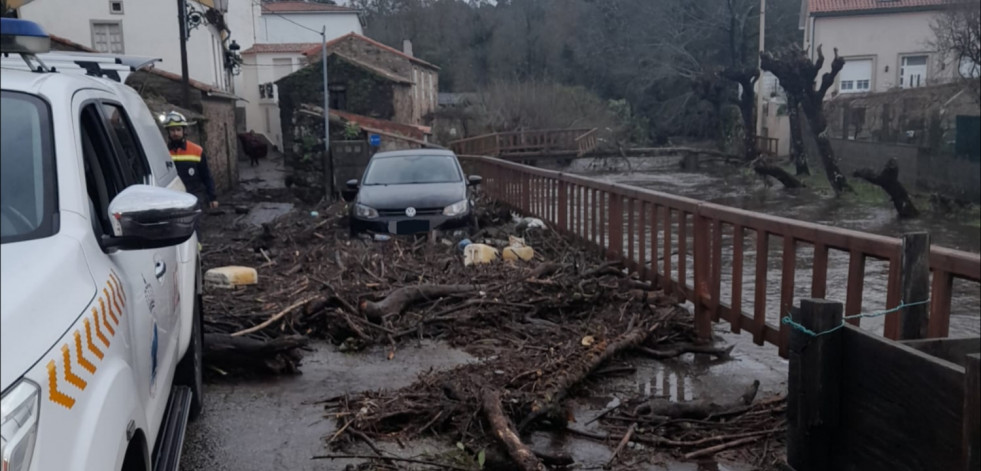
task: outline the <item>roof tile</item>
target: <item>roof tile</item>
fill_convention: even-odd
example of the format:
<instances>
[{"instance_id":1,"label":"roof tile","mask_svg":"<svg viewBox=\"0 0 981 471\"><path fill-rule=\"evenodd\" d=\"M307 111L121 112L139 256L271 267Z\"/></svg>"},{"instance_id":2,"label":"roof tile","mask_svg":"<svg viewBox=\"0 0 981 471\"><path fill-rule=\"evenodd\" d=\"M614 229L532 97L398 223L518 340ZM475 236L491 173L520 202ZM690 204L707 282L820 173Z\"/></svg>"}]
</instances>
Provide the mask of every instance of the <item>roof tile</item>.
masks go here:
<instances>
[{"instance_id":1,"label":"roof tile","mask_svg":"<svg viewBox=\"0 0 981 471\"><path fill-rule=\"evenodd\" d=\"M858 11L880 10L914 7L938 7L952 2L952 0L809 0L809 9L810 13L832 13Z\"/></svg>"}]
</instances>

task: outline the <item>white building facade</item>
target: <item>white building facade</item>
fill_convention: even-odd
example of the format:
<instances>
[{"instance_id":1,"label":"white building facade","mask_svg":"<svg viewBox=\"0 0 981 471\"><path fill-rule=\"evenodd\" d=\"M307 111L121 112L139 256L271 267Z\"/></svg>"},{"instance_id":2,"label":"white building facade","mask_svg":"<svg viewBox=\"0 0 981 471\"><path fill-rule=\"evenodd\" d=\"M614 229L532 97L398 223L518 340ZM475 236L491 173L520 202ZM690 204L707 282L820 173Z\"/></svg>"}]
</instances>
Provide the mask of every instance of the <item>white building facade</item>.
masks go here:
<instances>
[{"instance_id":1,"label":"white building facade","mask_svg":"<svg viewBox=\"0 0 981 471\"><path fill-rule=\"evenodd\" d=\"M38 23L48 32L100 51L163 59L155 67L181 75L180 30L178 15L178 0L36 0L19 8L17 12L20 18ZM228 0L186 0L191 12L200 14L201 23L190 31L187 47L188 72L190 78L225 91L233 91L231 75L225 65L225 53L228 43L227 33L208 19L223 21L223 13L227 7ZM230 0L237 3L248 0Z\"/></svg>"},{"instance_id":2,"label":"white building facade","mask_svg":"<svg viewBox=\"0 0 981 471\"><path fill-rule=\"evenodd\" d=\"M958 64L947 64L932 45L935 38L931 25L950 0L804 0L807 14L803 22L804 48L813 60L817 58L817 47L821 46L826 59L821 74L829 71L835 47L846 62L828 96L836 94L881 92L897 88L912 88L944 83L958 77Z\"/></svg>"}]
</instances>

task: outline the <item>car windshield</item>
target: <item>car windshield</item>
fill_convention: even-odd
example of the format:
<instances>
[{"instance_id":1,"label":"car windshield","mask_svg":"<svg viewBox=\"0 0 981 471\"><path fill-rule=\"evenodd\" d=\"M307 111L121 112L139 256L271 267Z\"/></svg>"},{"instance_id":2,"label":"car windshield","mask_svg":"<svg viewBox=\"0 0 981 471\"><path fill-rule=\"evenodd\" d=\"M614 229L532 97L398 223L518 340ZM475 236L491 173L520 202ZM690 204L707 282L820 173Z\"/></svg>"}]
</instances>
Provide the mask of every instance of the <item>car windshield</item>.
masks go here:
<instances>
[{"instance_id":1,"label":"car windshield","mask_svg":"<svg viewBox=\"0 0 981 471\"><path fill-rule=\"evenodd\" d=\"M37 97L22 93L3 91L0 97L0 168L0 242L4 243L43 237L51 234L54 205L54 177L51 123L47 105Z\"/></svg>"},{"instance_id":2,"label":"car windshield","mask_svg":"<svg viewBox=\"0 0 981 471\"><path fill-rule=\"evenodd\" d=\"M431 183L448 183L461 181L462 177L453 157L446 155L413 155L407 156L389 157L373 160L366 171L364 185L418 184Z\"/></svg>"}]
</instances>

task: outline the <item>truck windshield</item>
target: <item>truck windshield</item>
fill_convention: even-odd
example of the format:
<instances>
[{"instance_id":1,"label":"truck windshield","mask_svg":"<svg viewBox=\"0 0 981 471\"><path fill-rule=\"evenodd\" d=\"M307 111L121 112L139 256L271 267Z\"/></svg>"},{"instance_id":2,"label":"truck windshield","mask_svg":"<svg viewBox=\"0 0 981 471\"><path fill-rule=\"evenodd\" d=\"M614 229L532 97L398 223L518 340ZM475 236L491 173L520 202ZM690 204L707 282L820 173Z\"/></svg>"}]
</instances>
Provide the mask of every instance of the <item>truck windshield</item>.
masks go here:
<instances>
[{"instance_id":1,"label":"truck windshield","mask_svg":"<svg viewBox=\"0 0 981 471\"><path fill-rule=\"evenodd\" d=\"M458 182L463 179L453 156L446 155L411 155L407 156L388 157L373 160L366 171L364 185L418 184L423 183L445 183Z\"/></svg>"},{"instance_id":2,"label":"truck windshield","mask_svg":"<svg viewBox=\"0 0 981 471\"><path fill-rule=\"evenodd\" d=\"M0 92L0 175L0 244L50 236L53 232L53 214L55 209L54 166L51 119L47 104L36 96L7 90Z\"/></svg>"}]
</instances>

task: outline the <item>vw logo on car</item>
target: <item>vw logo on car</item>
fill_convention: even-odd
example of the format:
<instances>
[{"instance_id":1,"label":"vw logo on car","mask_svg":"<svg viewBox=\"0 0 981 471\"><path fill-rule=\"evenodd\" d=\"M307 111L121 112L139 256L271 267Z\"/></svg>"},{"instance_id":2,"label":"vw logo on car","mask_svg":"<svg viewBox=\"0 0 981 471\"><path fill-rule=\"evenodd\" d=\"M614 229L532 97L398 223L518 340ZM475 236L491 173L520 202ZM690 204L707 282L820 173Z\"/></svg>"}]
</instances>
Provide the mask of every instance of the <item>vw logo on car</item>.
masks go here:
<instances>
[{"instance_id":1,"label":"vw logo on car","mask_svg":"<svg viewBox=\"0 0 981 471\"><path fill-rule=\"evenodd\" d=\"M416 213L416 209L412 207L408 207L405 211L406 216L411 217L415 217Z\"/></svg>"}]
</instances>

